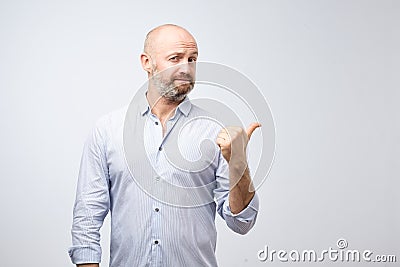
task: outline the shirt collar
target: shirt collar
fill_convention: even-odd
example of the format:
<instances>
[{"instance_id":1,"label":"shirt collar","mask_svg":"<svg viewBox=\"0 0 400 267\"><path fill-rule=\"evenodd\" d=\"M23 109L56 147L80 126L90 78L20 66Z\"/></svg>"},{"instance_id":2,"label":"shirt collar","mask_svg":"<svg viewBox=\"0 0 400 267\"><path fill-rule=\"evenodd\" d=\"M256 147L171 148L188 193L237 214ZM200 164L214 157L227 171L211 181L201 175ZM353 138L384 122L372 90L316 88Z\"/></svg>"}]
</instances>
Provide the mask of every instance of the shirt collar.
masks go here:
<instances>
[{"instance_id":1,"label":"shirt collar","mask_svg":"<svg viewBox=\"0 0 400 267\"><path fill-rule=\"evenodd\" d=\"M186 117L188 116L192 106L191 102L188 96L186 96L184 100L178 105L177 110L178 110ZM146 92L143 98L142 97L140 103L138 103L140 112L142 116L146 114L150 109L146 96L147 92Z\"/></svg>"},{"instance_id":2,"label":"shirt collar","mask_svg":"<svg viewBox=\"0 0 400 267\"><path fill-rule=\"evenodd\" d=\"M186 117L188 116L192 106L191 102L188 96L186 96L184 100L179 104L177 108L181 111L184 116Z\"/></svg>"}]
</instances>

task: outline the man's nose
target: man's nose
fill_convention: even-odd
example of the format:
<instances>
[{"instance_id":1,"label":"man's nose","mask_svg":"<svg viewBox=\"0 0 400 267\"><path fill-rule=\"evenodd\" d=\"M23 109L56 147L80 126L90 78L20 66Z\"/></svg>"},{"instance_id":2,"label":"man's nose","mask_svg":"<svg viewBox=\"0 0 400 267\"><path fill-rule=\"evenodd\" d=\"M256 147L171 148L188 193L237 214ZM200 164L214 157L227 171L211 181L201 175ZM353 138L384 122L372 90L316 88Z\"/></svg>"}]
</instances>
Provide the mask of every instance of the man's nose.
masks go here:
<instances>
[{"instance_id":1,"label":"man's nose","mask_svg":"<svg viewBox=\"0 0 400 267\"><path fill-rule=\"evenodd\" d=\"M179 72L182 73L188 73L189 71L189 64L187 63L183 63L179 64Z\"/></svg>"},{"instance_id":2,"label":"man's nose","mask_svg":"<svg viewBox=\"0 0 400 267\"><path fill-rule=\"evenodd\" d=\"M179 67L179 72L182 73L189 74L193 74L195 70L195 64L193 63L181 63L183 64L179 64L178 69Z\"/></svg>"}]
</instances>

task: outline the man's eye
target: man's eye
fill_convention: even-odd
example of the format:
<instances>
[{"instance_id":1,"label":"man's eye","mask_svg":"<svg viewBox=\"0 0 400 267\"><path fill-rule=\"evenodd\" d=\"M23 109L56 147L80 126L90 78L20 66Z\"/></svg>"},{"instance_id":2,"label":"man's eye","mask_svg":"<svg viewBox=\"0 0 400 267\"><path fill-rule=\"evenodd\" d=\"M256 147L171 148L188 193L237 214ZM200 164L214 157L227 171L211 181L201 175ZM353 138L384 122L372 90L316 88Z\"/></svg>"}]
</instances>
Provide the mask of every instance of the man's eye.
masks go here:
<instances>
[{"instance_id":1,"label":"man's eye","mask_svg":"<svg viewBox=\"0 0 400 267\"><path fill-rule=\"evenodd\" d=\"M176 56L172 57L168 60L174 61L178 60L178 57Z\"/></svg>"},{"instance_id":2,"label":"man's eye","mask_svg":"<svg viewBox=\"0 0 400 267\"><path fill-rule=\"evenodd\" d=\"M197 60L197 58L189 58L189 62L196 62Z\"/></svg>"}]
</instances>

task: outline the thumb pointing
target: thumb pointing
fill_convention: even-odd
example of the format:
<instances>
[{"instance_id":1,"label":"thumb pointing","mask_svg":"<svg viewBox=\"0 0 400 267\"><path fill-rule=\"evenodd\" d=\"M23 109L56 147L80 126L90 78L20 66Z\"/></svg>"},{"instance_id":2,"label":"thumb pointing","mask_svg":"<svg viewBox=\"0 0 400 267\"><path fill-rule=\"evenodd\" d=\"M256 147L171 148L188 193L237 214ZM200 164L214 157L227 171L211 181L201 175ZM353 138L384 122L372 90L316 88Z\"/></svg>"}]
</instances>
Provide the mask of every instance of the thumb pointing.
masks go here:
<instances>
[{"instance_id":1,"label":"thumb pointing","mask_svg":"<svg viewBox=\"0 0 400 267\"><path fill-rule=\"evenodd\" d=\"M255 122L251 124L250 125L247 129L246 131L248 138L249 139L256 128L261 127L261 124L257 122Z\"/></svg>"}]
</instances>

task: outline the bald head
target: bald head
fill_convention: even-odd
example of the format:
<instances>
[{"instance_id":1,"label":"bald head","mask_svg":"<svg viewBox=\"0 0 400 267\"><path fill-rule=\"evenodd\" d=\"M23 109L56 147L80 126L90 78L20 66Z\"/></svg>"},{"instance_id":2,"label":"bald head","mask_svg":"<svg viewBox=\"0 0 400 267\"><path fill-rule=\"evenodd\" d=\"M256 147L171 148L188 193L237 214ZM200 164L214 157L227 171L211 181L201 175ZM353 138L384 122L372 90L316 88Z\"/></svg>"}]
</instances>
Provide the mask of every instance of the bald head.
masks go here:
<instances>
[{"instance_id":1,"label":"bald head","mask_svg":"<svg viewBox=\"0 0 400 267\"><path fill-rule=\"evenodd\" d=\"M197 44L193 36L187 30L180 26L172 24L165 24L157 27L151 30L146 36L144 44L144 52L150 55L158 52L158 50L174 44L179 44L180 42L184 42L193 47L197 48Z\"/></svg>"}]
</instances>

